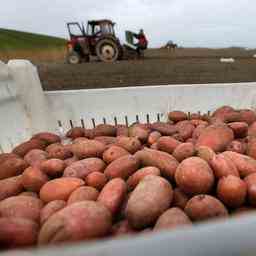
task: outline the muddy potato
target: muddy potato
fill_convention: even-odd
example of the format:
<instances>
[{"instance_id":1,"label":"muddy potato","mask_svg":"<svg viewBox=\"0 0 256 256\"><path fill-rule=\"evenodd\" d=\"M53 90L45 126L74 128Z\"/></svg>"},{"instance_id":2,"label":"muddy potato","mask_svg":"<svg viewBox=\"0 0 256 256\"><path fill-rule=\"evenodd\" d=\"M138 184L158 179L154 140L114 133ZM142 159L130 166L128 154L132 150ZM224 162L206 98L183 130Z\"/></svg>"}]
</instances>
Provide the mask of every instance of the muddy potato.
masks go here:
<instances>
[{"instance_id":1,"label":"muddy potato","mask_svg":"<svg viewBox=\"0 0 256 256\"><path fill-rule=\"evenodd\" d=\"M157 167L161 171L161 175L162 175L168 179L173 180L177 168L179 164L177 160L171 155L165 152L149 149L143 149L145 150L138 151L135 155L135 157L139 159L144 167L149 166Z\"/></svg>"},{"instance_id":2,"label":"muddy potato","mask_svg":"<svg viewBox=\"0 0 256 256\"><path fill-rule=\"evenodd\" d=\"M150 145L152 145L156 143L157 143L158 139L162 136L161 133L157 132L158 131L154 131L150 133L148 139L147 143Z\"/></svg>"},{"instance_id":3,"label":"muddy potato","mask_svg":"<svg viewBox=\"0 0 256 256\"><path fill-rule=\"evenodd\" d=\"M173 197L173 192L171 184L168 181L161 177L155 176L147 176L141 181L132 193L128 201L126 209L126 217L132 227L136 229L142 229L150 226L155 223L159 216L170 207Z\"/></svg>"},{"instance_id":4,"label":"muddy potato","mask_svg":"<svg viewBox=\"0 0 256 256\"><path fill-rule=\"evenodd\" d=\"M14 196L6 199L0 202L0 216L9 218L10 217L20 218L24 218L32 220L36 222L40 220L40 212L43 207L43 203L40 199L29 196Z\"/></svg>"},{"instance_id":5,"label":"muddy potato","mask_svg":"<svg viewBox=\"0 0 256 256\"><path fill-rule=\"evenodd\" d=\"M40 168L42 171L51 177L58 177L62 175L66 166L65 162L63 160L57 159L50 159L48 160L47 160L42 163L41 162Z\"/></svg>"},{"instance_id":6,"label":"muddy potato","mask_svg":"<svg viewBox=\"0 0 256 256\"><path fill-rule=\"evenodd\" d=\"M170 120L176 123L177 122L183 121L188 119L188 117L186 113L181 111L173 111L169 113L168 116L169 120Z\"/></svg>"},{"instance_id":7,"label":"muddy potato","mask_svg":"<svg viewBox=\"0 0 256 256\"><path fill-rule=\"evenodd\" d=\"M0 227L1 225L0 234L0 239L1 249L8 249L22 247L31 246L36 244L38 232L39 232L39 225L33 221L28 219L22 218L13 218L1 217L0 220Z\"/></svg>"},{"instance_id":8,"label":"muddy potato","mask_svg":"<svg viewBox=\"0 0 256 256\"><path fill-rule=\"evenodd\" d=\"M134 189L139 183L139 182L147 176L150 175L160 176L160 170L156 167L152 167L148 166L150 167L145 167L137 171L132 175L128 178L127 183L128 189L129 191Z\"/></svg>"},{"instance_id":9,"label":"muddy potato","mask_svg":"<svg viewBox=\"0 0 256 256\"><path fill-rule=\"evenodd\" d=\"M0 180L0 201L12 196L16 196L17 195L23 191L23 186L21 180L21 176L16 176L9 178Z\"/></svg>"},{"instance_id":10,"label":"muddy potato","mask_svg":"<svg viewBox=\"0 0 256 256\"><path fill-rule=\"evenodd\" d=\"M82 241L95 238L99 238L104 236L110 232L112 224L111 218L111 214L108 209L101 204L93 201L86 201L82 202L76 203L64 208L53 215L45 222L40 231L38 238L38 245L58 243L63 242Z\"/></svg>"},{"instance_id":11,"label":"muddy potato","mask_svg":"<svg viewBox=\"0 0 256 256\"><path fill-rule=\"evenodd\" d=\"M123 148L118 146L113 145L110 147L105 151L104 150L103 156L103 160L108 164L109 164L119 158L126 155L130 155L130 154L127 150Z\"/></svg>"},{"instance_id":12,"label":"muddy potato","mask_svg":"<svg viewBox=\"0 0 256 256\"><path fill-rule=\"evenodd\" d=\"M38 168L36 167L28 167L23 173L21 179L22 184L25 189L32 192L39 192L42 186L49 181L49 177Z\"/></svg>"},{"instance_id":13,"label":"muddy potato","mask_svg":"<svg viewBox=\"0 0 256 256\"><path fill-rule=\"evenodd\" d=\"M61 142L61 138L57 134L46 132L40 132L42 133L38 133L34 135L33 135L32 139L38 139L43 141L47 144L46 145L54 144L52 143L57 143Z\"/></svg>"},{"instance_id":14,"label":"muddy potato","mask_svg":"<svg viewBox=\"0 0 256 256\"><path fill-rule=\"evenodd\" d=\"M126 155L124 156L119 158L114 161L107 166L104 172L107 178L111 179L114 178L121 178L125 180L131 175L138 170L138 169L140 165L140 161L135 157L130 155Z\"/></svg>"},{"instance_id":15,"label":"muddy potato","mask_svg":"<svg viewBox=\"0 0 256 256\"><path fill-rule=\"evenodd\" d=\"M243 205L245 201L247 192L247 187L245 182L238 177L230 175L219 180L217 187L217 196L227 207L236 208L237 208Z\"/></svg>"},{"instance_id":16,"label":"muddy potato","mask_svg":"<svg viewBox=\"0 0 256 256\"><path fill-rule=\"evenodd\" d=\"M173 156L180 162L187 158L194 156L195 152L195 149L193 144L191 143L184 143L180 144L175 150L174 149Z\"/></svg>"},{"instance_id":17,"label":"muddy potato","mask_svg":"<svg viewBox=\"0 0 256 256\"><path fill-rule=\"evenodd\" d=\"M256 173L254 173L249 175L244 179L244 180L247 186L247 190L248 198L250 205L252 205L254 208L256 205Z\"/></svg>"},{"instance_id":18,"label":"muddy potato","mask_svg":"<svg viewBox=\"0 0 256 256\"><path fill-rule=\"evenodd\" d=\"M214 197L209 195L198 195L193 197L188 201L188 202L184 210L185 212L192 221L202 221L211 219L227 217L228 216L228 212L226 208L221 201Z\"/></svg>"},{"instance_id":19,"label":"muddy potato","mask_svg":"<svg viewBox=\"0 0 256 256\"><path fill-rule=\"evenodd\" d=\"M72 193L69 197L67 203L68 205L79 202L84 201L96 201L99 195L99 193L95 188L87 186L83 186L78 188L74 191Z\"/></svg>"},{"instance_id":20,"label":"muddy potato","mask_svg":"<svg viewBox=\"0 0 256 256\"><path fill-rule=\"evenodd\" d=\"M102 189L106 184L108 180L107 179L104 173L98 172L93 172L89 174L85 179L86 184L91 187L93 187L99 191L103 190Z\"/></svg>"},{"instance_id":21,"label":"muddy potato","mask_svg":"<svg viewBox=\"0 0 256 256\"><path fill-rule=\"evenodd\" d=\"M184 193L181 189L177 187L177 188L174 189L173 194L173 200L172 205L173 207L177 207L183 210L184 210L185 207L190 198L189 196Z\"/></svg>"},{"instance_id":22,"label":"muddy potato","mask_svg":"<svg viewBox=\"0 0 256 256\"><path fill-rule=\"evenodd\" d=\"M73 139L79 138L80 137L84 137L85 135L85 129L81 127L73 127L75 128L71 128L66 134L66 137Z\"/></svg>"},{"instance_id":23,"label":"muddy potato","mask_svg":"<svg viewBox=\"0 0 256 256\"><path fill-rule=\"evenodd\" d=\"M72 157L73 155L69 148L59 143L49 145L46 149L47 154L48 152L48 158L51 159L59 159L64 160Z\"/></svg>"},{"instance_id":24,"label":"muddy potato","mask_svg":"<svg viewBox=\"0 0 256 256\"><path fill-rule=\"evenodd\" d=\"M93 172L102 172L105 170L106 166L106 165L103 160L102 160L99 158L89 158L75 162L69 166L64 170L63 176L66 177L74 177L83 179L87 177L86 176Z\"/></svg>"},{"instance_id":25,"label":"muddy potato","mask_svg":"<svg viewBox=\"0 0 256 256\"><path fill-rule=\"evenodd\" d=\"M30 151L25 155L24 160L31 166L36 166L34 167L38 166L44 161L48 158L48 156L47 152L46 152L42 150L36 149L34 149Z\"/></svg>"},{"instance_id":26,"label":"muddy potato","mask_svg":"<svg viewBox=\"0 0 256 256\"><path fill-rule=\"evenodd\" d=\"M116 145L123 148L132 154L136 153L137 151L141 149L142 146L140 140L136 138L132 138L123 136L118 136L117 139Z\"/></svg>"},{"instance_id":27,"label":"muddy potato","mask_svg":"<svg viewBox=\"0 0 256 256\"><path fill-rule=\"evenodd\" d=\"M98 197L97 201L104 205L111 212L113 216L117 213L121 206L126 196L127 191L127 187L125 182L121 179L119 178L115 178L111 180L103 187L103 188Z\"/></svg>"},{"instance_id":28,"label":"muddy potato","mask_svg":"<svg viewBox=\"0 0 256 256\"><path fill-rule=\"evenodd\" d=\"M175 179L178 186L182 191L189 195L193 195L205 193L209 193L212 189L214 184L214 177L213 172L207 162L200 158L196 157L190 157L192 158L188 158L181 162L176 171L175 175Z\"/></svg>"},{"instance_id":29,"label":"muddy potato","mask_svg":"<svg viewBox=\"0 0 256 256\"><path fill-rule=\"evenodd\" d=\"M61 200L55 200L50 202L43 207L40 213L40 225L42 225L54 214L65 207L66 207L67 203L65 201Z\"/></svg>"},{"instance_id":30,"label":"muddy potato","mask_svg":"<svg viewBox=\"0 0 256 256\"><path fill-rule=\"evenodd\" d=\"M45 184L43 186L40 191L40 199L45 202L47 203L51 201L58 200L62 200L66 201L69 197L71 193L77 189L85 184L83 180L77 178L69 177L63 177L61 178L54 179L50 181L49 181Z\"/></svg>"},{"instance_id":31,"label":"muddy potato","mask_svg":"<svg viewBox=\"0 0 256 256\"><path fill-rule=\"evenodd\" d=\"M177 147L181 144L181 142L173 138L166 136L162 136L164 137L159 138L157 142L157 148L161 151L163 151L167 153L172 154Z\"/></svg>"},{"instance_id":32,"label":"muddy potato","mask_svg":"<svg viewBox=\"0 0 256 256\"><path fill-rule=\"evenodd\" d=\"M190 226L192 225L192 223L188 216L186 215L184 211L179 208L174 208L176 207L172 208L171 208L164 212L158 219L154 227L154 230L171 230L179 228L179 227Z\"/></svg>"}]
</instances>

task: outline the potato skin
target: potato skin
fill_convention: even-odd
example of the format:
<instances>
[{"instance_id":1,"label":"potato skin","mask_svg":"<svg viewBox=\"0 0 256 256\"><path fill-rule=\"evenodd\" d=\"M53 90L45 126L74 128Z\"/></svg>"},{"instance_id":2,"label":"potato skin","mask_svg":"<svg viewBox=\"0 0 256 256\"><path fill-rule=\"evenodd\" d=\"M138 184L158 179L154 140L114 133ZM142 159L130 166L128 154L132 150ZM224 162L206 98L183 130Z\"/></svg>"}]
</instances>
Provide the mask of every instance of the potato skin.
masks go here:
<instances>
[{"instance_id":1,"label":"potato skin","mask_svg":"<svg viewBox=\"0 0 256 256\"><path fill-rule=\"evenodd\" d=\"M240 110L239 115L240 113L240 122L245 122L249 125L253 124L256 120L256 115L254 111L247 109L242 109L244 110Z\"/></svg>"},{"instance_id":2,"label":"potato skin","mask_svg":"<svg viewBox=\"0 0 256 256\"><path fill-rule=\"evenodd\" d=\"M120 125L120 124L116 126L116 134L117 138L119 136L123 136L128 137L129 135L129 130L127 126L125 125Z\"/></svg>"},{"instance_id":3,"label":"potato skin","mask_svg":"<svg viewBox=\"0 0 256 256\"><path fill-rule=\"evenodd\" d=\"M66 242L86 240L100 237L104 236L110 232L112 224L111 215L108 209L101 204L96 202L90 201L85 201L83 202L75 203L59 211L53 215L45 222L40 231L38 238L38 245L58 243L66 241Z\"/></svg>"},{"instance_id":4,"label":"potato skin","mask_svg":"<svg viewBox=\"0 0 256 256\"><path fill-rule=\"evenodd\" d=\"M235 138L243 138L247 136L248 132L248 124L244 122L231 122L233 123L229 123L228 126L233 130Z\"/></svg>"},{"instance_id":5,"label":"potato skin","mask_svg":"<svg viewBox=\"0 0 256 256\"><path fill-rule=\"evenodd\" d=\"M177 187L177 188L174 189L173 194L173 200L172 205L173 207L177 207L183 210L184 210L185 207L190 198L189 197L189 196L184 193L181 189Z\"/></svg>"},{"instance_id":6,"label":"potato skin","mask_svg":"<svg viewBox=\"0 0 256 256\"><path fill-rule=\"evenodd\" d=\"M182 141L186 141L187 139L191 138L195 129L195 127L190 121L186 120L178 122L175 126L177 130L178 134L181 138Z\"/></svg>"},{"instance_id":7,"label":"potato skin","mask_svg":"<svg viewBox=\"0 0 256 256\"><path fill-rule=\"evenodd\" d=\"M74 191L72 193L69 197L67 203L68 205L79 202L84 201L96 201L99 195L99 193L95 188L87 186L83 186L78 188Z\"/></svg>"},{"instance_id":8,"label":"potato skin","mask_svg":"<svg viewBox=\"0 0 256 256\"><path fill-rule=\"evenodd\" d=\"M66 134L66 137L73 139L73 140L80 137L84 137L85 133L85 129L81 127L73 127L75 128L71 128Z\"/></svg>"},{"instance_id":9,"label":"potato skin","mask_svg":"<svg viewBox=\"0 0 256 256\"><path fill-rule=\"evenodd\" d=\"M169 120L173 121L174 122L178 122L183 121L188 119L188 115L184 112L180 111L173 111L169 113L168 116Z\"/></svg>"},{"instance_id":10,"label":"potato skin","mask_svg":"<svg viewBox=\"0 0 256 256\"><path fill-rule=\"evenodd\" d=\"M57 134L46 132L40 132L42 133L38 133L34 135L33 135L32 139L38 139L43 141L47 144L46 145L54 144L52 143L57 143L61 142L61 138Z\"/></svg>"},{"instance_id":11,"label":"potato skin","mask_svg":"<svg viewBox=\"0 0 256 256\"><path fill-rule=\"evenodd\" d=\"M107 178L111 179L114 178L121 178L125 180L131 175L138 170L138 169L140 165L140 161L135 157L130 155L126 155L124 156L119 158L114 161L107 166L104 172Z\"/></svg>"},{"instance_id":12,"label":"potato skin","mask_svg":"<svg viewBox=\"0 0 256 256\"><path fill-rule=\"evenodd\" d=\"M156 167L160 170L162 175L168 179L173 180L177 168L179 164L177 160L171 155L167 153L161 151L149 149L145 149L136 153L135 156L136 157L140 160L143 166L152 166Z\"/></svg>"},{"instance_id":13,"label":"potato skin","mask_svg":"<svg viewBox=\"0 0 256 256\"><path fill-rule=\"evenodd\" d=\"M130 155L130 153L125 149L121 147L113 145L114 146L109 147L105 152L104 150L103 156L103 160L108 164L109 164L119 158L123 156Z\"/></svg>"},{"instance_id":14,"label":"potato skin","mask_svg":"<svg viewBox=\"0 0 256 256\"><path fill-rule=\"evenodd\" d=\"M73 155L73 154L69 148L59 143L55 143L50 145L46 148L46 152L48 153L48 158L51 159L59 159L64 160L72 157Z\"/></svg>"},{"instance_id":15,"label":"potato skin","mask_svg":"<svg viewBox=\"0 0 256 256\"><path fill-rule=\"evenodd\" d=\"M63 176L66 177L71 177L82 178L82 179L86 178L86 176L93 172L103 172L106 167L106 165L103 160L102 160L99 158L89 158L75 162L69 166L64 170Z\"/></svg>"},{"instance_id":16,"label":"potato skin","mask_svg":"<svg viewBox=\"0 0 256 256\"><path fill-rule=\"evenodd\" d=\"M184 211L179 208L174 208L171 208L164 212L158 219L154 227L154 230L163 230L167 229L168 230L172 230L180 227L187 226L191 226L192 224L191 220L189 218L185 213Z\"/></svg>"},{"instance_id":17,"label":"potato skin","mask_svg":"<svg viewBox=\"0 0 256 256\"><path fill-rule=\"evenodd\" d=\"M1 180L0 181L0 201L12 196L16 196L17 195L23 191L23 186L21 180L21 176L15 176L13 177Z\"/></svg>"},{"instance_id":18,"label":"potato skin","mask_svg":"<svg viewBox=\"0 0 256 256\"><path fill-rule=\"evenodd\" d=\"M104 136L108 136L112 137L116 136L116 127L112 125L106 124L99 124L101 125L97 125L93 130L93 136L95 137Z\"/></svg>"},{"instance_id":19,"label":"potato skin","mask_svg":"<svg viewBox=\"0 0 256 256\"><path fill-rule=\"evenodd\" d=\"M133 137L137 138L143 143L145 143L147 140L149 136L150 132L150 130L146 128L143 124L133 124L133 125L129 127L129 137Z\"/></svg>"},{"instance_id":20,"label":"potato skin","mask_svg":"<svg viewBox=\"0 0 256 256\"><path fill-rule=\"evenodd\" d=\"M113 216L117 213L121 206L125 198L127 192L127 188L126 184L122 179L118 178L114 178L106 184L100 193L98 198L97 201L99 202L107 208L109 209Z\"/></svg>"},{"instance_id":21,"label":"potato skin","mask_svg":"<svg viewBox=\"0 0 256 256\"><path fill-rule=\"evenodd\" d=\"M31 197L32 196L14 196L6 199L0 202L0 216L3 217L11 217L24 218L32 220L38 222L40 219L40 212L43 207L43 203L40 199Z\"/></svg>"},{"instance_id":22,"label":"potato skin","mask_svg":"<svg viewBox=\"0 0 256 256\"><path fill-rule=\"evenodd\" d=\"M196 155L207 162L209 165L212 158L216 156L216 153L210 148L205 146L201 146L197 148L196 149Z\"/></svg>"},{"instance_id":23,"label":"potato skin","mask_svg":"<svg viewBox=\"0 0 256 256\"><path fill-rule=\"evenodd\" d=\"M106 136L98 136L93 139L104 144L107 146L112 145L116 143L116 137Z\"/></svg>"},{"instance_id":24,"label":"potato skin","mask_svg":"<svg viewBox=\"0 0 256 256\"><path fill-rule=\"evenodd\" d=\"M147 176L141 181L132 193L128 201L126 209L126 216L131 226L136 229L142 229L148 227L153 224L162 213L169 208L173 198L173 192L171 184L168 181L161 177L155 176Z\"/></svg>"},{"instance_id":25,"label":"potato skin","mask_svg":"<svg viewBox=\"0 0 256 256\"><path fill-rule=\"evenodd\" d=\"M238 177L230 175L228 176L223 178L219 180L217 187L217 196L227 207L236 208L237 208L243 205L245 201L247 192L247 187L245 182Z\"/></svg>"},{"instance_id":26,"label":"potato skin","mask_svg":"<svg viewBox=\"0 0 256 256\"><path fill-rule=\"evenodd\" d=\"M25 191L25 192L20 193L19 196L27 196L35 198L39 198L38 194L34 192Z\"/></svg>"},{"instance_id":27,"label":"potato skin","mask_svg":"<svg viewBox=\"0 0 256 256\"><path fill-rule=\"evenodd\" d=\"M175 126L175 125L168 123L160 122L156 122L152 124L151 125L151 129L152 131L156 131L160 132L163 136L170 136L174 135L177 131L176 127Z\"/></svg>"},{"instance_id":28,"label":"potato skin","mask_svg":"<svg viewBox=\"0 0 256 256\"><path fill-rule=\"evenodd\" d=\"M11 218L1 217L0 220L0 227L1 225L0 234L0 239L1 249L5 248L7 249L20 247L31 246L36 244L38 232L39 232L39 228L38 224L31 220L23 218Z\"/></svg>"},{"instance_id":29,"label":"potato skin","mask_svg":"<svg viewBox=\"0 0 256 256\"><path fill-rule=\"evenodd\" d=\"M160 137L162 136L160 132L154 131L150 133L148 139L147 143L150 145L152 145L157 142Z\"/></svg>"},{"instance_id":30,"label":"potato skin","mask_svg":"<svg viewBox=\"0 0 256 256\"><path fill-rule=\"evenodd\" d=\"M63 160L57 159L50 159L45 161L40 164L40 168L43 172L51 177L58 177L62 175L66 166L65 162Z\"/></svg>"},{"instance_id":31,"label":"potato skin","mask_svg":"<svg viewBox=\"0 0 256 256\"><path fill-rule=\"evenodd\" d=\"M237 153L244 154L246 152L247 148L247 147L246 143L240 142L242 141L235 140L233 141L227 146L226 150L228 151L232 151Z\"/></svg>"},{"instance_id":32,"label":"potato skin","mask_svg":"<svg viewBox=\"0 0 256 256\"><path fill-rule=\"evenodd\" d=\"M224 205L223 205L221 201L220 201L214 197L209 195L198 195L193 197L188 201L188 202L184 210L185 212L192 221L202 221L217 218L227 217L228 216L228 212Z\"/></svg>"},{"instance_id":33,"label":"potato skin","mask_svg":"<svg viewBox=\"0 0 256 256\"><path fill-rule=\"evenodd\" d=\"M193 144L191 143L183 143L181 144L174 150L173 155L179 162L182 162L184 159L194 156L195 152L195 149Z\"/></svg>"},{"instance_id":34,"label":"potato skin","mask_svg":"<svg viewBox=\"0 0 256 256\"><path fill-rule=\"evenodd\" d=\"M30 151L25 155L24 160L31 166L38 166L42 163L41 162L45 161L48 157L48 156L47 152L46 152L42 150L36 149L34 149Z\"/></svg>"},{"instance_id":35,"label":"potato skin","mask_svg":"<svg viewBox=\"0 0 256 256\"><path fill-rule=\"evenodd\" d=\"M66 201L72 192L78 188L79 187L84 185L85 184L83 180L77 178L69 177L61 177L63 178L58 178L50 181L43 185L43 186L40 191L40 199L47 203L51 201L58 200L62 200Z\"/></svg>"},{"instance_id":36,"label":"potato skin","mask_svg":"<svg viewBox=\"0 0 256 256\"><path fill-rule=\"evenodd\" d=\"M12 158L21 158L19 156L13 153L0 153L0 165L5 161Z\"/></svg>"},{"instance_id":37,"label":"potato skin","mask_svg":"<svg viewBox=\"0 0 256 256\"><path fill-rule=\"evenodd\" d=\"M253 157L251 158L256 159L256 138L252 137L253 138L249 138L249 140L247 146L246 154L250 157Z\"/></svg>"},{"instance_id":38,"label":"potato skin","mask_svg":"<svg viewBox=\"0 0 256 256\"><path fill-rule=\"evenodd\" d=\"M129 152L129 153L133 154L137 152L137 151L141 149L141 143L138 138L133 138L122 136L118 136L120 137L117 137L116 145L123 148Z\"/></svg>"},{"instance_id":39,"label":"potato skin","mask_svg":"<svg viewBox=\"0 0 256 256\"><path fill-rule=\"evenodd\" d=\"M40 225L42 225L54 214L65 207L66 207L67 203L65 201L61 200L55 200L50 202L43 207L40 213Z\"/></svg>"},{"instance_id":40,"label":"potato skin","mask_svg":"<svg viewBox=\"0 0 256 256\"><path fill-rule=\"evenodd\" d=\"M173 138L165 136L161 136L163 137L159 138L157 142L157 146L158 150L163 151L167 153L172 154L177 147L181 144L181 142Z\"/></svg>"},{"instance_id":41,"label":"potato skin","mask_svg":"<svg viewBox=\"0 0 256 256\"><path fill-rule=\"evenodd\" d=\"M38 168L36 167L29 167L23 172L21 180L24 188L29 191L35 192L39 192L42 186L49 181L49 177Z\"/></svg>"},{"instance_id":42,"label":"potato skin","mask_svg":"<svg viewBox=\"0 0 256 256\"><path fill-rule=\"evenodd\" d=\"M205 193L209 193L213 187L214 183L214 176L212 171L210 167L207 162L200 158L196 157L191 157L181 162L177 169L175 174L175 178L176 182L181 190L187 194L189 195L193 195Z\"/></svg>"},{"instance_id":43,"label":"potato skin","mask_svg":"<svg viewBox=\"0 0 256 256\"><path fill-rule=\"evenodd\" d=\"M248 198L250 205L254 206L255 208L256 204L256 173L254 173L249 175L244 179L244 180L247 186L247 190Z\"/></svg>"},{"instance_id":44,"label":"potato skin","mask_svg":"<svg viewBox=\"0 0 256 256\"><path fill-rule=\"evenodd\" d=\"M134 189L139 183L139 182L147 176L150 175L160 176L160 170L156 167L152 167L148 166L150 167L145 167L137 171L132 175L128 178L127 182L128 190L130 191Z\"/></svg>"},{"instance_id":45,"label":"potato skin","mask_svg":"<svg viewBox=\"0 0 256 256\"><path fill-rule=\"evenodd\" d=\"M85 181L88 186L96 188L99 191L103 190L102 189L106 184L108 180L107 179L104 173L98 172L93 172L89 174L85 179Z\"/></svg>"}]
</instances>

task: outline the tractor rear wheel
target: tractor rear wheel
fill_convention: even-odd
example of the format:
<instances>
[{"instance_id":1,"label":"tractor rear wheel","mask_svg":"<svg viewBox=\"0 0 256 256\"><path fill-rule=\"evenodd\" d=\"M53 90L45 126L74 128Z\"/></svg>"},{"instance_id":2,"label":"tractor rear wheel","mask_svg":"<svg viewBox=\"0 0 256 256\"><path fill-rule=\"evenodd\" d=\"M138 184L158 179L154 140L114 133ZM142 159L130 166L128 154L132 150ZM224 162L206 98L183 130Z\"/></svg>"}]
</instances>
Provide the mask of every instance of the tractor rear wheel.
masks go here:
<instances>
[{"instance_id":1,"label":"tractor rear wheel","mask_svg":"<svg viewBox=\"0 0 256 256\"><path fill-rule=\"evenodd\" d=\"M104 62L115 62L118 58L120 53L119 52L119 48L118 44L114 41L110 39L103 39L99 41L96 46L96 53L99 59Z\"/></svg>"},{"instance_id":2,"label":"tractor rear wheel","mask_svg":"<svg viewBox=\"0 0 256 256\"><path fill-rule=\"evenodd\" d=\"M67 58L67 62L70 64L77 64L81 63L81 57L77 52L73 51L69 53L68 52Z\"/></svg>"}]
</instances>

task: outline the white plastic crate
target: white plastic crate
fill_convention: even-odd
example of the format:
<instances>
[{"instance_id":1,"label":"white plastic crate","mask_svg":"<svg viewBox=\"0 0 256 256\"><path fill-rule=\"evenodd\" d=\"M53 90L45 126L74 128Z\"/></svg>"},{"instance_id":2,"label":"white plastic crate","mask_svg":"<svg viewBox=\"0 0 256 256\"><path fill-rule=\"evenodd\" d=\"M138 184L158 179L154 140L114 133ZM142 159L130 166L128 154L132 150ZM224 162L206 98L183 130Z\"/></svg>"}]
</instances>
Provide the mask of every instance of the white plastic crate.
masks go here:
<instances>
[{"instance_id":1,"label":"white plastic crate","mask_svg":"<svg viewBox=\"0 0 256 256\"><path fill-rule=\"evenodd\" d=\"M131 123L137 120L143 122L161 120L166 120L166 114L171 110L179 110L206 113L214 110L221 105L228 105L238 108L247 108L256 109L256 83L222 84L194 85L179 85L144 87L135 87L111 89L43 92L36 68L29 61L11 61L7 65L0 62L0 151L8 152L16 145L27 139L34 133L42 131L52 131L62 133L69 129L70 125L91 127L95 124L106 122L111 123ZM256 252L256 247L254 236L256 228L256 216L246 217L214 223L202 224L195 228L184 229L158 234L146 235L132 238L87 244L82 243L77 245L43 249L37 252L41 255L81 256L140 255L187 255L191 256L206 255L247 255L251 252ZM34 255L35 251L26 250L22 252L8 252L1 255Z\"/></svg>"}]
</instances>

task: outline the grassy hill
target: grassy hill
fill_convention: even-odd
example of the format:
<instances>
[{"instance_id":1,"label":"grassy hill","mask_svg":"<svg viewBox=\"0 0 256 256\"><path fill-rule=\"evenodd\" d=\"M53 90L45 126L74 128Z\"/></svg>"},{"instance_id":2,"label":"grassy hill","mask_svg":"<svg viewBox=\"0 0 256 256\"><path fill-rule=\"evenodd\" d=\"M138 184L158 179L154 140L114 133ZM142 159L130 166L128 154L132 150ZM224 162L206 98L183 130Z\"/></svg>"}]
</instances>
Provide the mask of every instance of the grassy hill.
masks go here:
<instances>
[{"instance_id":1,"label":"grassy hill","mask_svg":"<svg viewBox=\"0 0 256 256\"><path fill-rule=\"evenodd\" d=\"M0 52L2 51L17 50L23 50L21 49L27 50L42 49L62 47L64 46L66 41L65 39L49 36L38 34L31 33L5 29L0 28Z\"/></svg>"}]
</instances>

